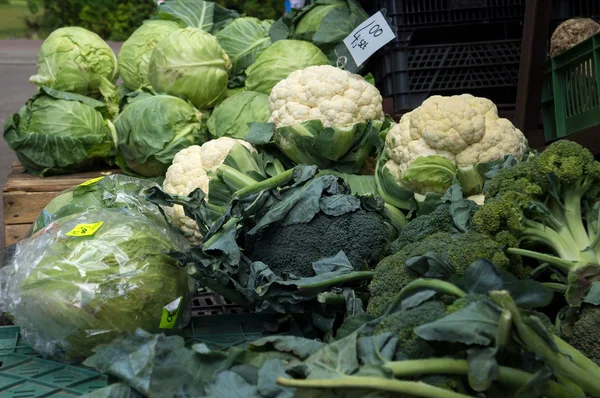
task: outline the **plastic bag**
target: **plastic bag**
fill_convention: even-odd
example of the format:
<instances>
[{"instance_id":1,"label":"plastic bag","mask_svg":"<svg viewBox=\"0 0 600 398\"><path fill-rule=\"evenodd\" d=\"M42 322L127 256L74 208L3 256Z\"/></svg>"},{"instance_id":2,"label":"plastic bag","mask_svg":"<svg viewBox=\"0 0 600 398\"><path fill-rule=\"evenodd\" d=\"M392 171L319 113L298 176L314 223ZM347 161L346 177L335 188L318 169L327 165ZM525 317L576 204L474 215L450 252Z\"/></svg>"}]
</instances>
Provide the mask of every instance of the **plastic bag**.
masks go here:
<instances>
[{"instance_id":1,"label":"plastic bag","mask_svg":"<svg viewBox=\"0 0 600 398\"><path fill-rule=\"evenodd\" d=\"M90 180L63 192L49 203L34 222L32 233L39 231L57 219L95 209L108 208L125 208L143 214L158 223L164 222L164 218L161 214L157 206L145 200L145 192L150 188L159 186L153 182L124 175L112 175Z\"/></svg>"},{"instance_id":2,"label":"plastic bag","mask_svg":"<svg viewBox=\"0 0 600 398\"><path fill-rule=\"evenodd\" d=\"M21 333L31 347L43 355L64 359L82 359L88 357L96 346L109 342L121 332L132 332L139 328L152 332L166 332L184 327L190 320L190 302L195 287L186 270L167 254L171 250L180 251L188 247L185 239L164 225L156 223L142 214L123 208L113 209L97 209L77 215L61 218L17 245L15 253L8 265L0 270L0 309L12 315L15 324L21 326Z\"/></svg>"}]
</instances>

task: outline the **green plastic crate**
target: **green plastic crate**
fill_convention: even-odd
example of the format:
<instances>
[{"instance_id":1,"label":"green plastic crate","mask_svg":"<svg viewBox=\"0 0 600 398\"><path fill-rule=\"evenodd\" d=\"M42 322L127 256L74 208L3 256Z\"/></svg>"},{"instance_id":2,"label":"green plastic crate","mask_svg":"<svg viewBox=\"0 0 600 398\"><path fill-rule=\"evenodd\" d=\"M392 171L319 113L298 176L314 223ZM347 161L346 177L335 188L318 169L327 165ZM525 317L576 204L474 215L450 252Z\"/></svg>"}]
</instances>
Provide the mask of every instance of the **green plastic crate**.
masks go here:
<instances>
[{"instance_id":1,"label":"green plastic crate","mask_svg":"<svg viewBox=\"0 0 600 398\"><path fill-rule=\"evenodd\" d=\"M99 373L79 367L72 366L21 354L9 354L0 356L0 398L28 398L49 397L56 398L81 396L105 387L109 384L108 377Z\"/></svg>"},{"instance_id":2,"label":"green plastic crate","mask_svg":"<svg viewBox=\"0 0 600 398\"><path fill-rule=\"evenodd\" d=\"M582 42L565 52L553 58L547 62L544 73L544 81L542 91L542 110L546 143L547 142L566 137L581 130L600 124L600 33Z\"/></svg>"},{"instance_id":3,"label":"green plastic crate","mask_svg":"<svg viewBox=\"0 0 600 398\"><path fill-rule=\"evenodd\" d=\"M0 356L14 353L19 354L30 356L39 356L36 352L22 341L20 334L20 328L17 326L4 326L0 328Z\"/></svg>"}]
</instances>

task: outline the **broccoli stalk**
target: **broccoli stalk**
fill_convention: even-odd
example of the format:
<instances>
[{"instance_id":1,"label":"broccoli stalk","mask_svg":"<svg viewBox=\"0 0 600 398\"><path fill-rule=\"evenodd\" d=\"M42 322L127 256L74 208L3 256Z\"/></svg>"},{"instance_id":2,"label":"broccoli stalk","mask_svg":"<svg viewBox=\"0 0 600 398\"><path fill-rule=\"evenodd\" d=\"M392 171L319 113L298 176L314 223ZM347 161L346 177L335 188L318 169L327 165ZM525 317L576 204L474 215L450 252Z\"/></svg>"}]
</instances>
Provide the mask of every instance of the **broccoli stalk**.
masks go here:
<instances>
[{"instance_id":1,"label":"broccoli stalk","mask_svg":"<svg viewBox=\"0 0 600 398\"><path fill-rule=\"evenodd\" d=\"M474 214L473 222L478 230L495 235L508 229L520 242L522 248L508 248L507 253L537 259L566 272L568 276L567 302L572 306L578 306L584 293L593 282L600 280L600 238L598 232L598 185L600 181L600 163L595 161L591 153L580 145L569 141L559 141L549 146L541 155L510 168L501 169L486 185L486 204ZM547 248L549 253L536 251L524 245Z\"/></svg>"},{"instance_id":2,"label":"broccoli stalk","mask_svg":"<svg viewBox=\"0 0 600 398\"><path fill-rule=\"evenodd\" d=\"M555 335L541 335L536 323L530 318L523 315L507 291L495 291L489 293L492 300L511 316L513 324L523 345L526 349L543 358L556 375L560 375L594 396L600 396L600 368L583 354Z\"/></svg>"}]
</instances>

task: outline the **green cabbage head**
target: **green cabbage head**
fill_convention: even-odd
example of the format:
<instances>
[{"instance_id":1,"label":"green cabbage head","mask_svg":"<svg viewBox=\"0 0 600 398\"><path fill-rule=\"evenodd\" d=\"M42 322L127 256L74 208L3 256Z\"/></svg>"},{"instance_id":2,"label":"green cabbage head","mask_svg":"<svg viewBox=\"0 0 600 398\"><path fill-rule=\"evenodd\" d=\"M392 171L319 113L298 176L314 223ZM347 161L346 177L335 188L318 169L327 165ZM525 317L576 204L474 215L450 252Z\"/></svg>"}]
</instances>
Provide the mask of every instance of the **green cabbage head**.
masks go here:
<instances>
[{"instance_id":1,"label":"green cabbage head","mask_svg":"<svg viewBox=\"0 0 600 398\"><path fill-rule=\"evenodd\" d=\"M219 137L226 136L234 138L243 139L248 135L249 131L248 123L255 122L268 122L270 115L269 99L267 95L250 91L242 91L228 98L216 107L208 120L207 126L211 135L218 138Z\"/></svg>"},{"instance_id":2,"label":"green cabbage head","mask_svg":"<svg viewBox=\"0 0 600 398\"><path fill-rule=\"evenodd\" d=\"M146 200L146 191L151 188L159 186L154 182L120 174L117 174L87 181L63 192L49 203L35 220L31 233L36 233L58 219L82 213L94 209L125 208L133 213L139 213L154 221L158 224L165 223L165 219L156 205Z\"/></svg>"},{"instance_id":3,"label":"green cabbage head","mask_svg":"<svg viewBox=\"0 0 600 398\"><path fill-rule=\"evenodd\" d=\"M186 99L199 109L209 109L218 104L226 95L229 76L232 66L230 58L220 46L216 38L210 34L196 28L185 28L173 32L157 44L152 54L149 69L149 80L152 86L156 91Z\"/></svg>"},{"instance_id":4,"label":"green cabbage head","mask_svg":"<svg viewBox=\"0 0 600 398\"><path fill-rule=\"evenodd\" d=\"M291 72L309 67L315 65L322 65L329 64L327 57L319 48L309 42L296 40L280 40L268 47L247 70L247 75L246 86L247 90L261 93L269 95L273 87L280 81L286 78Z\"/></svg>"},{"instance_id":5,"label":"green cabbage head","mask_svg":"<svg viewBox=\"0 0 600 398\"><path fill-rule=\"evenodd\" d=\"M236 19L216 34L219 43L231 59L233 66L232 74L237 75L243 73L249 66L253 64L260 53L271 45L271 39L269 35L270 23L266 21L261 21L256 18L250 17L243 17Z\"/></svg>"},{"instance_id":6,"label":"green cabbage head","mask_svg":"<svg viewBox=\"0 0 600 398\"><path fill-rule=\"evenodd\" d=\"M19 160L27 171L43 176L50 174L68 173L86 169L95 164L113 161L115 150L115 138L114 127L108 119L108 111L105 103L85 96L62 92L42 87L39 93L32 97L19 112L9 117L4 127L4 137L11 149L15 151Z\"/></svg>"},{"instance_id":7,"label":"green cabbage head","mask_svg":"<svg viewBox=\"0 0 600 398\"><path fill-rule=\"evenodd\" d=\"M125 209L97 209L78 215L59 219L37 234L19 243L11 262L0 271L0 279L4 285L0 295L5 311L11 314L15 323L21 327L21 333L31 347L42 354L75 360L87 358L98 345L108 343L121 333L134 331L139 328L154 333L185 326L189 319L189 299L193 290L187 271L166 253L172 250L181 250L187 247L184 238L161 225L155 224L142 215L130 212ZM172 324L162 324L164 307L180 299L181 305ZM102 223L96 232L87 236L72 236L68 234L84 225Z\"/></svg>"},{"instance_id":8,"label":"green cabbage head","mask_svg":"<svg viewBox=\"0 0 600 398\"><path fill-rule=\"evenodd\" d=\"M151 20L146 22L136 30L133 33L123 44L118 56L118 65L121 76L127 88L134 90L150 85L148 78L148 73L150 58L155 47L159 41L180 28L175 22L169 21Z\"/></svg>"},{"instance_id":9,"label":"green cabbage head","mask_svg":"<svg viewBox=\"0 0 600 398\"><path fill-rule=\"evenodd\" d=\"M122 112L115 120L118 144L117 163L124 171L146 177L157 177L164 176L174 157L179 151L193 145L201 145L207 140L207 132L205 116L185 100L170 95L162 94L156 95L146 92L134 93Z\"/></svg>"},{"instance_id":10,"label":"green cabbage head","mask_svg":"<svg viewBox=\"0 0 600 398\"><path fill-rule=\"evenodd\" d=\"M111 48L96 34L80 27L65 27L53 31L43 43L38 53L37 62L38 73L30 78L31 82L39 86L46 86L57 90L95 97L111 97L115 92L114 84L118 77L117 59Z\"/></svg>"}]
</instances>

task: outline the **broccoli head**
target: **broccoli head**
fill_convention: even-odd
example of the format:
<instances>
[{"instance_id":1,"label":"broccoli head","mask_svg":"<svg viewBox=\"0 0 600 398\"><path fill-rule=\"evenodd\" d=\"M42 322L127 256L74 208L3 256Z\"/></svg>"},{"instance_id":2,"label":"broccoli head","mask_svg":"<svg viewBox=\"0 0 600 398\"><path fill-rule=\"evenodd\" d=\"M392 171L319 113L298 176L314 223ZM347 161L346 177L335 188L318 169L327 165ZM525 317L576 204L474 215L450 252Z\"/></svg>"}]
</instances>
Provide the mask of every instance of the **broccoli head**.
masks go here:
<instances>
[{"instance_id":1,"label":"broccoli head","mask_svg":"<svg viewBox=\"0 0 600 398\"><path fill-rule=\"evenodd\" d=\"M319 259L333 256L342 250L356 270L366 270L379 261L386 253L392 236L392 231L380 213L368 211L362 209L336 217L330 216L319 212L310 222L285 226L274 224L264 228L254 235L246 235L243 247L248 257L254 261L260 261L268 265L277 275L292 274L299 277L308 277L316 275L311 265Z\"/></svg>"},{"instance_id":2,"label":"broccoli head","mask_svg":"<svg viewBox=\"0 0 600 398\"><path fill-rule=\"evenodd\" d=\"M453 267L456 273L460 274L464 272L470 264L479 259L486 259L494 263L498 268L512 273L518 277L523 277L521 262L512 263L504 252L505 246L497 242L487 235L475 232L470 232L455 235L447 232L441 232L429 236L422 240L408 245L399 251L381 260L375 269L373 279L370 285L371 296L368 306L368 313L374 316L380 316L385 310L387 303L408 283L421 276L406 266L406 262L413 257L420 256L431 252L444 257Z\"/></svg>"},{"instance_id":3,"label":"broccoli head","mask_svg":"<svg viewBox=\"0 0 600 398\"><path fill-rule=\"evenodd\" d=\"M416 359L427 358L433 356L433 350L427 342L419 338L413 331L415 327L435 321L445 316L445 305L439 301L428 301L417 307L393 313L383 317L375 330L375 335L387 333L391 333L397 336L399 340L397 351L398 360Z\"/></svg>"},{"instance_id":4,"label":"broccoli head","mask_svg":"<svg viewBox=\"0 0 600 398\"><path fill-rule=\"evenodd\" d=\"M573 325L569 341L572 346L584 354L598 365L600 365L600 342L597 334L600 329L600 307L594 306L584 306L581 311L578 319Z\"/></svg>"},{"instance_id":5,"label":"broccoli head","mask_svg":"<svg viewBox=\"0 0 600 398\"><path fill-rule=\"evenodd\" d=\"M578 305L585 290L595 281L600 280L600 244L598 199L600 190L596 188L600 182L600 163L595 161L590 151L575 142L559 141L552 144L540 155L510 168L502 169L485 185L486 203L474 214L473 221L476 230L493 235L511 233L523 246L541 248L541 252L513 247L508 249L508 254L525 256L545 262L567 273L570 282L566 300L572 305Z\"/></svg>"}]
</instances>

